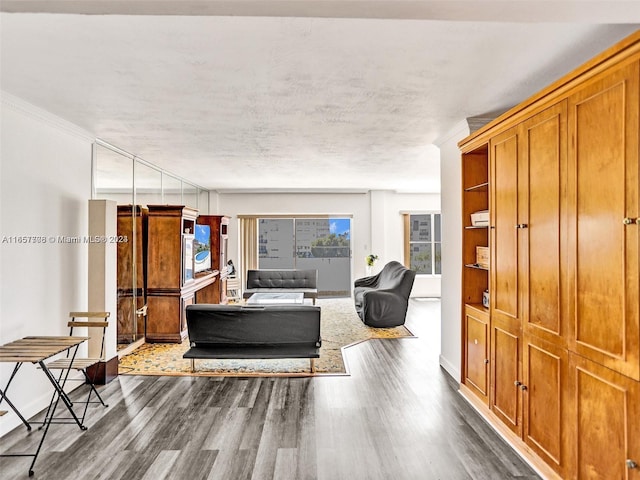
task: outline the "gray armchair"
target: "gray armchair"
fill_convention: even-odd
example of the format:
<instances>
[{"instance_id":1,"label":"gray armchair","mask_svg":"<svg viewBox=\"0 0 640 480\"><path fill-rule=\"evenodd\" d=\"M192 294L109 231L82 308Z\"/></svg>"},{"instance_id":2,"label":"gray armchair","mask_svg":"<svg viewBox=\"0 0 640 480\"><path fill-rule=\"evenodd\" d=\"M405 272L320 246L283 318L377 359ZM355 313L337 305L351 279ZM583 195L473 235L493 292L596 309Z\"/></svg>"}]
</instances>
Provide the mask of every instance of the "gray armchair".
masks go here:
<instances>
[{"instance_id":1,"label":"gray armchair","mask_svg":"<svg viewBox=\"0 0 640 480\"><path fill-rule=\"evenodd\" d=\"M416 273L396 261L392 261L385 265L379 274L358 279L354 283L354 296L355 308L361 320L367 325L374 327L394 327L404 324L408 305L408 301Z\"/></svg>"}]
</instances>

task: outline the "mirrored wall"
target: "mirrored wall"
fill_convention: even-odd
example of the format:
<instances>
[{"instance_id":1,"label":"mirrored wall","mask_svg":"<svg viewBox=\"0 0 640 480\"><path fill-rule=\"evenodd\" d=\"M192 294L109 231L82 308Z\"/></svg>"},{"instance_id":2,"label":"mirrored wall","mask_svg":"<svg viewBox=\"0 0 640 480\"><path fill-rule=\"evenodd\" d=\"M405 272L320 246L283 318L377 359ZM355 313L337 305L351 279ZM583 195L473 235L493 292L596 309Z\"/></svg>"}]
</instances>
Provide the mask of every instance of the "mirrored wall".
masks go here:
<instances>
[{"instance_id":1,"label":"mirrored wall","mask_svg":"<svg viewBox=\"0 0 640 480\"><path fill-rule=\"evenodd\" d=\"M116 200L118 207L118 237L126 237L128 241L118 243L117 299L118 303L117 326L118 350L122 352L128 347L143 340L145 335L146 305L146 245L144 241L146 234L146 214L148 205L183 205L197 209L200 214L209 214L209 191L161 169L148 162L104 142L98 141L94 144L93 155L92 199Z\"/></svg>"}]
</instances>

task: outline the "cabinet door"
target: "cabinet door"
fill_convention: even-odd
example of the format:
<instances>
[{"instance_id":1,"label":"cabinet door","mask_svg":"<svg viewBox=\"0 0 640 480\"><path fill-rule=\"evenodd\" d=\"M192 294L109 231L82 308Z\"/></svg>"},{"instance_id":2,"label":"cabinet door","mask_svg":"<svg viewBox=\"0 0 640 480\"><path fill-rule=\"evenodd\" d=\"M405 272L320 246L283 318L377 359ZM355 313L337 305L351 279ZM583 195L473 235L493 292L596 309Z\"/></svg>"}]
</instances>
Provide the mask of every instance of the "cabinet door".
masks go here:
<instances>
[{"instance_id":1,"label":"cabinet door","mask_svg":"<svg viewBox=\"0 0 640 480\"><path fill-rule=\"evenodd\" d=\"M572 353L570 357L570 372L576 405L571 417L570 434L576 437L569 439L574 447L575 464L571 470L577 480L590 479L611 479L640 480L640 467L630 468L634 463L640 466L640 388L637 382Z\"/></svg>"},{"instance_id":2,"label":"cabinet door","mask_svg":"<svg viewBox=\"0 0 640 480\"><path fill-rule=\"evenodd\" d=\"M519 360L520 356L520 339L519 332L508 325L501 325L501 321L495 321L492 317L491 328L491 381L490 404L491 410L507 427L519 436L522 434L520 385L521 381Z\"/></svg>"},{"instance_id":3,"label":"cabinet door","mask_svg":"<svg viewBox=\"0 0 640 480\"><path fill-rule=\"evenodd\" d=\"M465 347L464 384L488 405L488 373L489 355L488 350L489 346L488 342L489 334L489 319L488 314L468 306L465 309Z\"/></svg>"},{"instance_id":4,"label":"cabinet door","mask_svg":"<svg viewBox=\"0 0 640 480\"><path fill-rule=\"evenodd\" d=\"M552 343L533 337L526 337L523 349L523 376L521 389L523 405L523 438L527 445L533 450L551 467L560 475L564 474L568 461L568 451L572 447L566 444L567 417L570 403L570 396L567 388L568 372L568 354L567 350Z\"/></svg>"},{"instance_id":5,"label":"cabinet door","mask_svg":"<svg viewBox=\"0 0 640 480\"><path fill-rule=\"evenodd\" d=\"M566 139L566 101L562 101L527 120L521 125L520 135L519 200L518 218L519 262L521 301L520 319L525 333L536 335L566 347L566 322L562 322L561 288L562 262L563 258L561 241L566 224L561 216L565 206L560 204L564 194L567 152Z\"/></svg>"},{"instance_id":6,"label":"cabinet door","mask_svg":"<svg viewBox=\"0 0 640 480\"><path fill-rule=\"evenodd\" d=\"M572 328L570 349L597 362L640 381L640 348L638 260L639 227L637 220L625 226L624 218L639 218L638 181L638 158L640 94L639 65L637 60L607 74L594 77L569 98L569 125L570 143L568 176L570 223L569 241L570 295L576 299L569 305Z\"/></svg>"},{"instance_id":7,"label":"cabinet door","mask_svg":"<svg viewBox=\"0 0 640 480\"><path fill-rule=\"evenodd\" d=\"M491 319L499 318L507 322L519 323L518 316L518 242L517 230L518 218L518 143L517 129L513 128L491 139L490 146L490 175L491 179L490 208L491 224L490 247L491 264L490 275L490 287Z\"/></svg>"}]
</instances>

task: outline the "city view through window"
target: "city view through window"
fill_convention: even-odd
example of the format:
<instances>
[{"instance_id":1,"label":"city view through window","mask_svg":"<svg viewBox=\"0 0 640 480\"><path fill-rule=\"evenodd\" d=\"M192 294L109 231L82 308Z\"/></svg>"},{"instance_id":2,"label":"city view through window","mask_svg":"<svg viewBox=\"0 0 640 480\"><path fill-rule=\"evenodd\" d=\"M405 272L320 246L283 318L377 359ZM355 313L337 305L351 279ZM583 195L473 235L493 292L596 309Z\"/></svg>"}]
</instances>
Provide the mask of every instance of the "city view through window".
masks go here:
<instances>
[{"instance_id":1,"label":"city view through window","mask_svg":"<svg viewBox=\"0 0 640 480\"><path fill-rule=\"evenodd\" d=\"M350 295L350 271L351 247L350 240L351 218L264 218L259 220L259 269L316 269L318 273L318 291L325 295Z\"/></svg>"}]
</instances>

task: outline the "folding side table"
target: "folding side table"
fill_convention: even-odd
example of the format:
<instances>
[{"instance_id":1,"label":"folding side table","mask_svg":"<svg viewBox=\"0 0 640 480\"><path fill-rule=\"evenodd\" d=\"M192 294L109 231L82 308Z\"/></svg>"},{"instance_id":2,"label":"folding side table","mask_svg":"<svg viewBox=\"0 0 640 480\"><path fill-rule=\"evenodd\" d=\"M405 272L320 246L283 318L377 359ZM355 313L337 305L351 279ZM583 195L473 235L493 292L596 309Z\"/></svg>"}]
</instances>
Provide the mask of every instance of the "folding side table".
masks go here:
<instances>
[{"instance_id":1,"label":"folding side table","mask_svg":"<svg viewBox=\"0 0 640 480\"><path fill-rule=\"evenodd\" d=\"M38 364L54 388L54 393L50 403L48 412L43 422L44 431L35 453L11 454L1 454L2 457L21 456L34 457L29 469L29 477L34 474L33 468L45 439L59 401L61 400L77 424L83 430L87 430L73 410L72 403L59 382L47 367L44 361L53 356L72 349L71 357L75 358L79 345L90 337L52 336L30 336L0 346L0 362L16 364L4 389L0 389L0 404L5 400L10 408L17 414L28 430L31 430L31 425L23 416L18 409L7 396L7 392L11 383L22 365L26 363Z\"/></svg>"}]
</instances>

